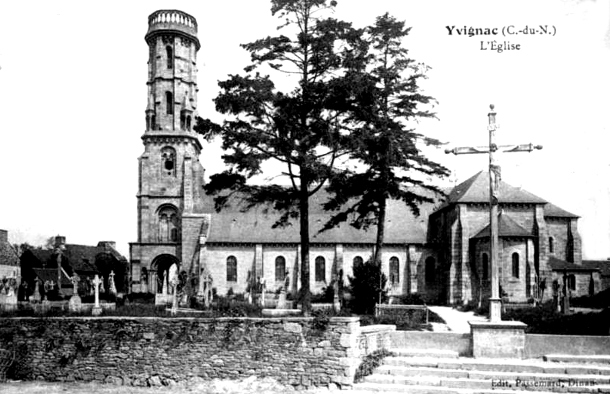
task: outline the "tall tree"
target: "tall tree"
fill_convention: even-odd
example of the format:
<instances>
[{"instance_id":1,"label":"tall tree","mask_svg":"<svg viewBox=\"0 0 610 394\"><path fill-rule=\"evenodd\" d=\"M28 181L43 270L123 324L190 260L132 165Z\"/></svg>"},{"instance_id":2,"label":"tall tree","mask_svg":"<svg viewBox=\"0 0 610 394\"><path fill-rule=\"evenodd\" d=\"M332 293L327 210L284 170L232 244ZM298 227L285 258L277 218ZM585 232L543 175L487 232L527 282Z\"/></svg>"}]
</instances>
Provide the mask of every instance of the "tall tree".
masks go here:
<instances>
[{"instance_id":1,"label":"tall tree","mask_svg":"<svg viewBox=\"0 0 610 394\"><path fill-rule=\"evenodd\" d=\"M337 211L323 229L329 229L348 219L355 228L365 228L377 224L376 243L372 262L379 265L384 241L387 202L389 198L400 200L407 204L415 214L419 214L420 203L434 201L435 195L443 192L429 180L433 177L443 177L449 174L449 169L425 157L421 149L422 145L439 146L440 142L416 132L415 127L419 119L435 117L431 110L434 99L422 93L419 84L428 68L410 58L402 42L411 28L405 28L405 24L386 14L376 19L375 24L367 29L366 39L369 44L366 69L362 71L356 105L352 107L352 122L357 125L351 135L351 158L359 164L335 173L329 188L333 196L325 205L325 209Z\"/></svg>"},{"instance_id":2,"label":"tall tree","mask_svg":"<svg viewBox=\"0 0 610 394\"><path fill-rule=\"evenodd\" d=\"M285 226L298 217L300 229L301 261L300 273L302 305L305 313L310 311L309 230L309 197L320 189L330 174L345 138L341 128L341 119L347 112L351 86L346 68L357 62L352 49L357 46L362 32L354 29L348 23L320 16L336 7L336 1L316 0L272 0L272 14L277 16L284 22L278 29L288 34L265 38L241 46L250 52L252 64L245 68L245 75L230 75L229 79L219 82L221 92L215 100L217 112L230 116L220 126L207 119L198 119L196 130L207 138L222 135L223 149L228 152L222 157L229 169L211 177L206 187L207 194L215 194L216 209L222 209L234 195L246 202L246 210L258 204L269 204L282 214L274 226ZM283 165L286 182L266 185L255 184L247 181L260 173L262 164L269 161ZM260 74L269 71L285 79L285 75L293 75L297 82L292 90L284 92L277 87L270 76Z\"/></svg>"}]
</instances>

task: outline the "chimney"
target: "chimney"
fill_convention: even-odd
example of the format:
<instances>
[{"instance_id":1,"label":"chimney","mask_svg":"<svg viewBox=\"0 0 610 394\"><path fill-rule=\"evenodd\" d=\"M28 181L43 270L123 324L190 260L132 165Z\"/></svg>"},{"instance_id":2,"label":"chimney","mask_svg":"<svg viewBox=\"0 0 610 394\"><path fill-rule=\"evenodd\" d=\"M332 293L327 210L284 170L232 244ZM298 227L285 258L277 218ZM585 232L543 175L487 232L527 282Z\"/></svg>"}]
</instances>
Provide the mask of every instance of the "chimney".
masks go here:
<instances>
[{"instance_id":1,"label":"chimney","mask_svg":"<svg viewBox=\"0 0 610 394\"><path fill-rule=\"evenodd\" d=\"M0 244L4 244L8 243L8 231L6 230L0 230Z\"/></svg>"},{"instance_id":2,"label":"chimney","mask_svg":"<svg viewBox=\"0 0 610 394\"><path fill-rule=\"evenodd\" d=\"M99 247L103 247L107 252L109 249L113 249L116 250L116 242L114 241L100 241L97 246Z\"/></svg>"},{"instance_id":3,"label":"chimney","mask_svg":"<svg viewBox=\"0 0 610 394\"><path fill-rule=\"evenodd\" d=\"M59 236L59 235L55 237L55 248L59 248L61 250L65 250L66 237L64 236Z\"/></svg>"}]
</instances>

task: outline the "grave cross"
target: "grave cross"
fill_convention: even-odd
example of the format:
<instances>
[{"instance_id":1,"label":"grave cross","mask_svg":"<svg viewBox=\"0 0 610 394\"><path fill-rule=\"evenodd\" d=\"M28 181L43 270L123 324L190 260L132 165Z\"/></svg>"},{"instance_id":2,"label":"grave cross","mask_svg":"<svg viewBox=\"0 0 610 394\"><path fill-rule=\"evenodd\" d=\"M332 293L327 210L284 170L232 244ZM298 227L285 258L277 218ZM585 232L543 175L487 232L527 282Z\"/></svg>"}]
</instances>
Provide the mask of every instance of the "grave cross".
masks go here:
<instances>
[{"instance_id":1,"label":"grave cross","mask_svg":"<svg viewBox=\"0 0 610 394\"><path fill-rule=\"evenodd\" d=\"M489 183L490 205L490 253L491 275L491 284L490 313L489 318L491 322L496 322L501 321L501 300L499 292L498 245L498 195L500 180L500 166L495 162L494 153L499 150L503 152L530 152L536 149L542 149L542 146L529 144L513 145L496 145L495 140L495 132L499 126L496 123L496 114L493 103L490 107L491 111L488 114L489 123L488 127L489 135L489 145L477 147L460 147L446 150L445 153L452 153L456 155L465 154L476 154L487 153L489 156Z\"/></svg>"},{"instance_id":2,"label":"grave cross","mask_svg":"<svg viewBox=\"0 0 610 394\"><path fill-rule=\"evenodd\" d=\"M92 282L95 288L95 303L94 307L97 308L101 307L100 306L99 299L99 294L100 286L102 283L102 281L97 274L96 274Z\"/></svg>"}]
</instances>

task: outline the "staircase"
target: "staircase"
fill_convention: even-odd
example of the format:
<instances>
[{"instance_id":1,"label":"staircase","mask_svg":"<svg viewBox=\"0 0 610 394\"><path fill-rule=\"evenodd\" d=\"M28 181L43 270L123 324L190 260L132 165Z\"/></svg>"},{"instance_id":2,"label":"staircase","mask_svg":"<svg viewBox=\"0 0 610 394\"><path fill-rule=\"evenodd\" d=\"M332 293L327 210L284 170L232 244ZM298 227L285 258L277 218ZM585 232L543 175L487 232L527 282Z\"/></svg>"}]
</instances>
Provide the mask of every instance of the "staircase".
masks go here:
<instances>
[{"instance_id":1,"label":"staircase","mask_svg":"<svg viewBox=\"0 0 610 394\"><path fill-rule=\"evenodd\" d=\"M394 356L385 358L382 365L375 370L373 374L365 378L364 382L355 384L353 388L358 391L386 393L491 393L498 394L519 392L524 390L533 391L571 393L610 393L610 356L593 356L589 357L556 355L544 357L547 360L479 359L459 357L456 352L445 350L436 351L428 350L392 349Z\"/></svg>"}]
</instances>

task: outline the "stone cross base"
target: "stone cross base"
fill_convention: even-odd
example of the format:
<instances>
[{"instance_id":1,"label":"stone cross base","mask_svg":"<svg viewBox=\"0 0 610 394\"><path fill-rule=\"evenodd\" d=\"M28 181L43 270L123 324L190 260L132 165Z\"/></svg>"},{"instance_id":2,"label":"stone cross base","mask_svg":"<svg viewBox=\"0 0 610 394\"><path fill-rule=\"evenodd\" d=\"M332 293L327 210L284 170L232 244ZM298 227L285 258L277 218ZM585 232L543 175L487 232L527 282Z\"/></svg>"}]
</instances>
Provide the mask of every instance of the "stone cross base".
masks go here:
<instances>
[{"instance_id":1,"label":"stone cross base","mask_svg":"<svg viewBox=\"0 0 610 394\"><path fill-rule=\"evenodd\" d=\"M162 305L173 304L174 296L175 295L169 294L163 294L157 293L155 299L155 305Z\"/></svg>"},{"instance_id":2,"label":"stone cross base","mask_svg":"<svg viewBox=\"0 0 610 394\"><path fill-rule=\"evenodd\" d=\"M102 311L102 308L100 307L93 307L92 310L92 314L93 316L97 316L101 315Z\"/></svg>"},{"instance_id":3,"label":"stone cross base","mask_svg":"<svg viewBox=\"0 0 610 394\"><path fill-rule=\"evenodd\" d=\"M515 358L520 359L524 358L525 340L525 328L528 326L524 323L515 321L484 322L476 321L470 321L472 340L473 357L478 358Z\"/></svg>"}]
</instances>

